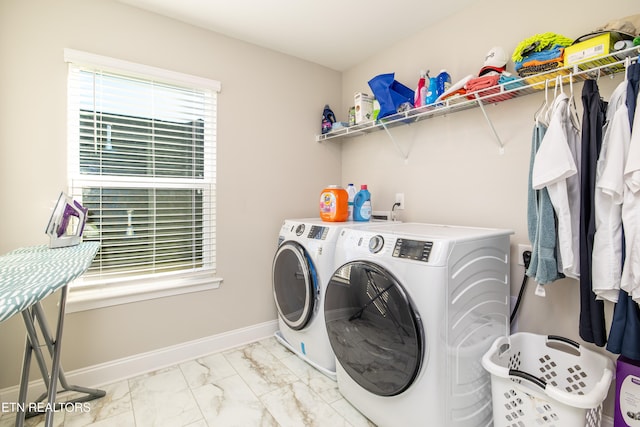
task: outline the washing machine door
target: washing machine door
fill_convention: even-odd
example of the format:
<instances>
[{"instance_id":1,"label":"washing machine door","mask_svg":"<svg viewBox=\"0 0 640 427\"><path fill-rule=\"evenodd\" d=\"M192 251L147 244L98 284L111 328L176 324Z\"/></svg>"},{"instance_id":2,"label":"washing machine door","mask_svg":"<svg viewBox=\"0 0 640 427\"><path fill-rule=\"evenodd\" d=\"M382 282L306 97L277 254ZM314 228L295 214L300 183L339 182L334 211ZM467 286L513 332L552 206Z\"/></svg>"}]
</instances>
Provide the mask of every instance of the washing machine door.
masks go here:
<instances>
[{"instance_id":1,"label":"washing machine door","mask_svg":"<svg viewBox=\"0 0 640 427\"><path fill-rule=\"evenodd\" d=\"M423 329L419 317L403 287L390 272L377 264L361 261L346 263L334 273L327 287L324 306L326 326L330 342L337 359L350 377L362 387L372 393L382 396L393 396L401 393L411 385L417 376L425 354Z\"/></svg>"},{"instance_id":2,"label":"washing machine door","mask_svg":"<svg viewBox=\"0 0 640 427\"><path fill-rule=\"evenodd\" d=\"M296 242L286 241L280 245L274 257L272 269L272 281L274 298L278 312L283 321L293 330L299 330L305 327L314 312L317 296L317 280L314 266L304 248Z\"/></svg>"}]
</instances>

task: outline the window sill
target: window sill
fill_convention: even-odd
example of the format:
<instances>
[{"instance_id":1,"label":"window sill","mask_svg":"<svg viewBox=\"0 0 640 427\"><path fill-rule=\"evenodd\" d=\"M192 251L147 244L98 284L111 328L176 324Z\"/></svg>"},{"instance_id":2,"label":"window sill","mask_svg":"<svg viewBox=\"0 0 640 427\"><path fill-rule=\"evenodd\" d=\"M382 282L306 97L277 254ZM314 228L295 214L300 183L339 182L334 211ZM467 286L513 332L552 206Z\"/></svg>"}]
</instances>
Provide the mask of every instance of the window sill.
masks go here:
<instances>
[{"instance_id":1,"label":"window sill","mask_svg":"<svg viewBox=\"0 0 640 427\"><path fill-rule=\"evenodd\" d=\"M78 312L136 302L190 293L218 289L223 280L219 277L214 277L211 272L201 272L199 273L189 273L161 279L131 280L97 284L89 286L83 285L82 278L71 284L66 304L66 313Z\"/></svg>"}]
</instances>

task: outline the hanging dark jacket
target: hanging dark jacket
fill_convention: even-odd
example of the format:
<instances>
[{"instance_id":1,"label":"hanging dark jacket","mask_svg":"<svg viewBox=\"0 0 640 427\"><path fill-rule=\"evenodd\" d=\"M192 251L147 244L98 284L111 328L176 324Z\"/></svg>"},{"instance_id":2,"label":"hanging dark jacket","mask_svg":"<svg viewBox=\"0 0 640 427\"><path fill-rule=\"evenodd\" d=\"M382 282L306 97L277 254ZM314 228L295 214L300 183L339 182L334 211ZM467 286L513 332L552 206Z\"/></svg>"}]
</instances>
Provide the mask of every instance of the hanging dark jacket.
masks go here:
<instances>
[{"instance_id":1,"label":"hanging dark jacket","mask_svg":"<svg viewBox=\"0 0 640 427\"><path fill-rule=\"evenodd\" d=\"M581 149L581 165L580 169L581 187L580 228L580 309L579 334L583 340L603 347L606 343L606 330L604 316L604 303L600 300L596 300L596 296L592 290L592 253L595 231L595 212L594 199L596 175L596 167L601 148L607 103L601 99L598 86L596 80L587 80L584 85L582 93L583 111Z\"/></svg>"}]
</instances>

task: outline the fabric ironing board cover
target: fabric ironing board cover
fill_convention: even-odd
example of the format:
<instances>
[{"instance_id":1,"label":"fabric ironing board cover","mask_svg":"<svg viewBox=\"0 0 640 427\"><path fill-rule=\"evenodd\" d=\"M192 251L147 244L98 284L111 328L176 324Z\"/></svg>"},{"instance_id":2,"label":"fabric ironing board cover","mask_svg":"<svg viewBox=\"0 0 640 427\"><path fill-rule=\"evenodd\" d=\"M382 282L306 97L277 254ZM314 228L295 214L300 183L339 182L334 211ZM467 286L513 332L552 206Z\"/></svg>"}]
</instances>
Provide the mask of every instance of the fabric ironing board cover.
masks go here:
<instances>
[{"instance_id":1,"label":"fabric ironing board cover","mask_svg":"<svg viewBox=\"0 0 640 427\"><path fill-rule=\"evenodd\" d=\"M84 242L75 246L51 249L46 245L29 247L18 249L0 257L0 322L1 322L26 309L64 286L84 273L90 266L100 246L99 242Z\"/></svg>"}]
</instances>

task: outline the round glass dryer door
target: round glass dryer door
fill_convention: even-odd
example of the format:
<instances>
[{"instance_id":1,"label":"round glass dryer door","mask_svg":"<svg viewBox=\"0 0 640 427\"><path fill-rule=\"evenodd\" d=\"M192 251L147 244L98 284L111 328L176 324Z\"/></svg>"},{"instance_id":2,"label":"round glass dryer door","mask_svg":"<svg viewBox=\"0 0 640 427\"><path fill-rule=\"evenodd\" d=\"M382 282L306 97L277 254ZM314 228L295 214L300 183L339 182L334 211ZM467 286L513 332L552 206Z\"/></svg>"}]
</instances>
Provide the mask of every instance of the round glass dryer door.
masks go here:
<instances>
[{"instance_id":1,"label":"round glass dryer door","mask_svg":"<svg viewBox=\"0 0 640 427\"><path fill-rule=\"evenodd\" d=\"M360 261L354 261L346 264L336 271L329 282L325 296L325 320L330 342L337 359L350 377L366 390L379 396L393 396L401 393L411 385L419 372L425 351L423 329L419 318L402 286L388 271L376 264Z\"/></svg>"},{"instance_id":2,"label":"round glass dryer door","mask_svg":"<svg viewBox=\"0 0 640 427\"><path fill-rule=\"evenodd\" d=\"M317 287L316 283L315 270L304 249L301 245L295 242L284 242L278 249L274 258L272 270L272 281L274 298L279 315L290 328L297 330L304 328L313 313L316 297Z\"/></svg>"}]
</instances>

